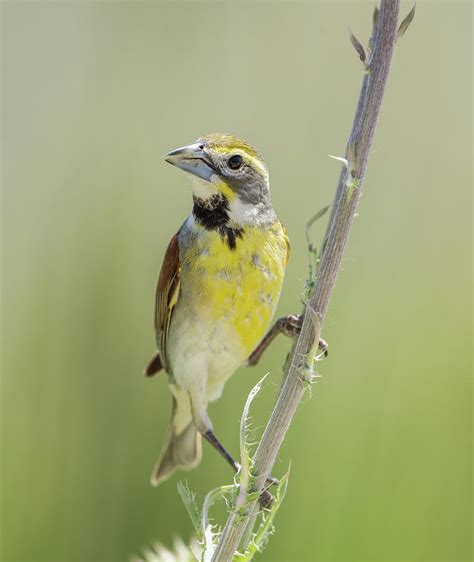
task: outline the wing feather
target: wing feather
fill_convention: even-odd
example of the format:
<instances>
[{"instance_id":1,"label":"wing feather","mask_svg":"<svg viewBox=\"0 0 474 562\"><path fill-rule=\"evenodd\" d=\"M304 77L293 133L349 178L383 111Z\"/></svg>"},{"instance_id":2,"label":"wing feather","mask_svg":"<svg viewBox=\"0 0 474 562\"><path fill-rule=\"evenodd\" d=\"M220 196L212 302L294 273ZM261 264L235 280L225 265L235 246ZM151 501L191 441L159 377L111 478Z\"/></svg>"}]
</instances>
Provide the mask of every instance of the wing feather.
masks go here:
<instances>
[{"instance_id":1,"label":"wing feather","mask_svg":"<svg viewBox=\"0 0 474 562\"><path fill-rule=\"evenodd\" d=\"M169 331L173 310L178 300L180 286L181 268L179 254L179 247L178 232L172 237L167 248L158 280L156 292L155 311L155 328L158 349L165 369L168 373L170 368L167 345Z\"/></svg>"}]
</instances>

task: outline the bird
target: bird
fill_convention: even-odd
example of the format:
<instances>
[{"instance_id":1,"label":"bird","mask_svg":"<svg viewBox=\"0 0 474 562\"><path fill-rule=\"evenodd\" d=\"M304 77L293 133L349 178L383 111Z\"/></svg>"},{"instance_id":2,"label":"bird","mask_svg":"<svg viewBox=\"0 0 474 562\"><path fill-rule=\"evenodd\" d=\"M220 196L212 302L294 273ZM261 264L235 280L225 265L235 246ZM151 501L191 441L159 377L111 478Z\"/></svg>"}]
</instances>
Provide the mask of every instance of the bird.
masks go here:
<instances>
[{"instance_id":1,"label":"bird","mask_svg":"<svg viewBox=\"0 0 474 562\"><path fill-rule=\"evenodd\" d=\"M233 135L217 133L204 136L192 143L169 152L165 158L168 163L186 172L192 180L192 210L168 244L157 283L154 320L157 350L145 369L146 376L167 372L172 401L172 415L165 443L151 476L151 484L156 486L171 476L176 469L188 470L198 466L202 455L202 438L209 442L230 465L235 472L239 471L239 464L217 438L207 411L208 404L220 398L226 382L240 366L256 364L264 351L278 334L297 335L301 327L301 316L291 315L280 318L271 326L279 298L290 253L290 244L287 231L276 215L271 202L268 168L259 152L245 141Z\"/></svg>"}]
</instances>

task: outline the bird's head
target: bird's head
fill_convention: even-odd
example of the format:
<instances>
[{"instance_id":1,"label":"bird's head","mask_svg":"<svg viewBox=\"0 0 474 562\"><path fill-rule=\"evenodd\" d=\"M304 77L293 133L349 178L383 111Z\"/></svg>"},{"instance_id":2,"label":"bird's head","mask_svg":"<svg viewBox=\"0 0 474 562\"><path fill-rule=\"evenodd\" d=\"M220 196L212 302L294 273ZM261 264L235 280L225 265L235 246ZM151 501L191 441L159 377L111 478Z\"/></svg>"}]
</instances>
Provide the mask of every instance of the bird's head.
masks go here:
<instances>
[{"instance_id":1,"label":"bird's head","mask_svg":"<svg viewBox=\"0 0 474 562\"><path fill-rule=\"evenodd\" d=\"M205 202L217 196L225 198L228 204L233 219L237 222L245 222L245 217L255 216L257 212L261 213L270 212L271 206L269 187L269 174L265 163L259 153L245 141L228 134L211 134L199 138L196 142L169 152L166 156L166 161L192 175L194 197Z\"/></svg>"}]
</instances>

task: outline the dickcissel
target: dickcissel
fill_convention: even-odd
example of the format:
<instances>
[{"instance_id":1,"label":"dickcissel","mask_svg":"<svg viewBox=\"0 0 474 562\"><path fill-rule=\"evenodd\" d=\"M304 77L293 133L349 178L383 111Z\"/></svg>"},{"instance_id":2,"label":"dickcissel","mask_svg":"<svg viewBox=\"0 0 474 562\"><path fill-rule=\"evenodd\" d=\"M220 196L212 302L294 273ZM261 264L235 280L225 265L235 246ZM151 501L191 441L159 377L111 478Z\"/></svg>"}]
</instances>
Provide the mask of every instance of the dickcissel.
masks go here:
<instances>
[{"instance_id":1,"label":"dickcissel","mask_svg":"<svg viewBox=\"0 0 474 562\"><path fill-rule=\"evenodd\" d=\"M207 405L221 396L226 381L240 366L256 363L263 351L280 331L292 335L300 327L300 318L293 316L281 318L267 333L277 305L290 252L287 232L275 213L271 203L268 169L259 153L246 142L228 134L210 134L193 143L166 154L166 161L191 175L193 194L192 211L168 245L156 288L155 324L157 351L144 372L148 377L163 370L167 373L173 401L171 422L166 442L151 477L152 485L158 485L177 469L191 469L199 463L201 456L201 436L211 443L237 472L239 466L217 438L207 412Z\"/></svg>"}]
</instances>

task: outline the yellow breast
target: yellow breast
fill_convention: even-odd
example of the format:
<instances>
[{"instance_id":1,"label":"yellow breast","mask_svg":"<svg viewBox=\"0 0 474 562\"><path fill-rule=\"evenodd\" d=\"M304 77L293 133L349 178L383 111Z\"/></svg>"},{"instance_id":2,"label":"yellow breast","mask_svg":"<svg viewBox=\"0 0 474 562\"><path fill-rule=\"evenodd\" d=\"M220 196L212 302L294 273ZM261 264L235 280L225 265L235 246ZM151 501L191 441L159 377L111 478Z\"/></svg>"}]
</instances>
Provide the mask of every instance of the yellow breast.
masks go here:
<instances>
[{"instance_id":1,"label":"yellow breast","mask_svg":"<svg viewBox=\"0 0 474 562\"><path fill-rule=\"evenodd\" d=\"M191 292L200 311L199 317L207 317L214 323L228 328L232 337L237 338L244 355L249 356L268 328L277 305L289 256L289 246L285 228L277 222L267 228L247 227L235 241L235 247L231 247L226 238L215 231L209 231L197 225L193 240L182 256L183 272L182 287Z\"/></svg>"}]
</instances>

